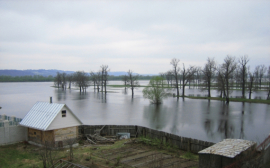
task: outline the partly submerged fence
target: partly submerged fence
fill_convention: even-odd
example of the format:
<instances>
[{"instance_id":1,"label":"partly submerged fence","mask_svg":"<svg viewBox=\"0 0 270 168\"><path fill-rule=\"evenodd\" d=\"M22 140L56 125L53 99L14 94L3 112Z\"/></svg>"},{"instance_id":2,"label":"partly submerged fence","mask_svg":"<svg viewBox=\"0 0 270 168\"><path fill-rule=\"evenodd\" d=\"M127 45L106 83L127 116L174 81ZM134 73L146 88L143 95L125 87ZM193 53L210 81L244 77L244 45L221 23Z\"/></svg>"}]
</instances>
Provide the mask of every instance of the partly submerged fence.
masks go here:
<instances>
[{"instance_id":1,"label":"partly submerged fence","mask_svg":"<svg viewBox=\"0 0 270 168\"><path fill-rule=\"evenodd\" d=\"M105 127L102 125L83 125L79 127L79 131L81 135L93 134L98 130L100 130L103 126L103 128L100 132L101 135L108 136L114 136L118 133L130 133L131 138L132 137L140 137L138 136L148 137L154 139L158 139L163 143L167 143L172 145L182 150L190 151L194 153L197 153L202 150L213 145L214 145L214 143L185 137L180 136L165 132L152 129L145 127L133 125L134 126L126 125L106 125Z\"/></svg>"}]
</instances>

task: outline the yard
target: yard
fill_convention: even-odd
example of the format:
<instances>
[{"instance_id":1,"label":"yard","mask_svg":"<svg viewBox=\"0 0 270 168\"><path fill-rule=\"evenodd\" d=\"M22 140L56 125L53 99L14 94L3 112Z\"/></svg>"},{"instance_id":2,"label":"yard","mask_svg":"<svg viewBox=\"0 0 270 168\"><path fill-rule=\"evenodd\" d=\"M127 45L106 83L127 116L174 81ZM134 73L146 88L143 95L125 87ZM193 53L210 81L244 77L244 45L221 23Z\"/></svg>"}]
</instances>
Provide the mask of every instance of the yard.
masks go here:
<instances>
[{"instance_id":1,"label":"yard","mask_svg":"<svg viewBox=\"0 0 270 168\"><path fill-rule=\"evenodd\" d=\"M73 149L73 159L69 162L87 167L98 168L109 168L116 167L120 168L137 167L144 168L165 167L169 168L194 167L198 167L198 155L193 154L188 152L179 150L167 144L162 144L156 140L152 140L145 138L136 138L138 139L126 140L121 140L117 141L113 144L90 145L85 141L80 141L80 146ZM42 159L40 154L41 148L25 143L19 143L14 145L2 146L0 148L0 168L25 167L43 167ZM60 159L68 161L69 160L70 152L68 148L55 151L51 151L51 155L54 161L54 163L58 161L58 165L60 165Z\"/></svg>"}]
</instances>

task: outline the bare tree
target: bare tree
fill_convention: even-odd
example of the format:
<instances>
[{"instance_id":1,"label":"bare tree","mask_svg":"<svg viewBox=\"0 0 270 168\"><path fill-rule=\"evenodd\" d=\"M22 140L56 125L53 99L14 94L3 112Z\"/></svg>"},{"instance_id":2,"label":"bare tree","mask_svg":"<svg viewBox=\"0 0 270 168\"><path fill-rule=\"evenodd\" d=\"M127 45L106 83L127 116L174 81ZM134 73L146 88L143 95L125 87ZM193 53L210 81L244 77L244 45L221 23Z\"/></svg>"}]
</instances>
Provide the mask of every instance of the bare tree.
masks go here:
<instances>
[{"instance_id":1,"label":"bare tree","mask_svg":"<svg viewBox=\"0 0 270 168\"><path fill-rule=\"evenodd\" d=\"M265 65L260 65L259 72L259 80L260 90L262 86L262 82L265 72L266 74L267 69Z\"/></svg>"},{"instance_id":2,"label":"bare tree","mask_svg":"<svg viewBox=\"0 0 270 168\"><path fill-rule=\"evenodd\" d=\"M61 85L62 89L66 89L67 79L66 80L67 74L66 73L62 73L61 76L62 80Z\"/></svg>"},{"instance_id":3,"label":"bare tree","mask_svg":"<svg viewBox=\"0 0 270 168\"><path fill-rule=\"evenodd\" d=\"M123 75L122 78L123 83L124 81L125 88L125 90L129 79L130 78L126 75Z\"/></svg>"},{"instance_id":4,"label":"bare tree","mask_svg":"<svg viewBox=\"0 0 270 168\"><path fill-rule=\"evenodd\" d=\"M239 62L240 77L242 90L242 98L245 98L245 90L246 86L247 70L247 64L249 61L249 59L247 55L245 55L241 57L240 58L238 62Z\"/></svg>"},{"instance_id":5,"label":"bare tree","mask_svg":"<svg viewBox=\"0 0 270 168\"><path fill-rule=\"evenodd\" d=\"M173 67L173 70L171 71L172 73L172 75L175 81L175 87L177 90L177 97L178 99L180 95L179 94L179 89L178 80L180 71L180 67L178 65L180 61L179 59L173 58L170 63Z\"/></svg>"},{"instance_id":6,"label":"bare tree","mask_svg":"<svg viewBox=\"0 0 270 168\"><path fill-rule=\"evenodd\" d=\"M57 72L57 74L54 79L54 83L56 87L57 86L59 88L62 82L62 80L61 73Z\"/></svg>"},{"instance_id":7,"label":"bare tree","mask_svg":"<svg viewBox=\"0 0 270 168\"><path fill-rule=\"evenodd\" d=\"M199 88L201 84L202 78L202 71L200 67L198 67L196 73L195 74L195 78L196 82L195 80L195 86L196 84L198 89Z\"/></svg>"},{"instance_id":8,"label":"bare tree","mask_svg":"<svg viewBox=\"0 0 270 168\"><path fill-rule=\"evenodd\" d=\"M171 86L172 88L172 84L173 76L172 71L167 71L165 74L165 79L167 80L168 86L171 82Z\"/></svg>"},{"instance_id":9,"label":"bare tree","mask_svg":"<svg viewBox=\"0 0 270 168\"><path fill-rule=\"evenodd\" d=\"M259 65L255 67L255 81L256 87L257 89L261 89L262 85L262 81L265 73L266 73L267 69L264 65Z\"/></svg>"},{"instance_id":10,"label":"bare tree","mask_svg":"<svg viewBox=\"0 0 270 168\"><path fill-rule=\"evenodd\" d=\"M184 64L183 62L183 67L181 71L182 83L182 96L185 96L185 87L188 83L189 81L193 79L195 72L196 74L197 68L194 66L190 66L190 67L186 69Z\"/></svg>"},{"instance_id":11,"label":"bare tree","mask_svg":"<svg viewBox=\"0 0 270 168\"><path fill-rule=\"evenodd\" d=\"M106 88L108 81L108 71L109 73L108 65L102 65L101 68L102 78L101 76L102 80L102 83L101 81L102 85L102 92L103 90L103 86L105 89L105 95L107 92Z\"/></svg>"},{"instance_id":12,"label":"bare tree","mask_svg":"<svg viewBox=\"0 0 270 168\"><path fill-rule=\"evenodd\" d=\"M215 58L209 58L208 57L207 62L204 67L201 71L202 72L203 88L201 89L209 91L208 92L208 97L211 97L211 89L213 81L213 76L214 78L216 70L217 66L216 68L216 63L214 59Z\"/></svg>"},{"instance_id":13,"label":"bare tree","mask_svg":"<svg viewBox=\"0 0 270 168\"><path fill-rule=\"evenodd\" d=\"M235 61L235 57L229 56L227 56L224 60L224 62L219 69L219 73L220 77L224 79L224 95L226 99L226 103L229 103L229 97L231 90L231 86L233 86L233 82L234 72L235 71L237 67L237 63Z\"/></svg>"},{"instance_id":14,"label":"bare tree","mask_svg":"<svg viewBox=\"0 0 270 168\"><path fill-rule=\"evenodd\" d=\"M73 145L77 143L78 139L76 138L70 138L66 137L65 140L69 147L69 154L68 158L71 162L72 161L74 157L73 152Z\"/></svg>"},{"instance_id":15,"label":"bare tree","mask_svg":"<svg viewBox=\"0 0 270 168\"><path fill-rule=\"evenodd\" d=\"M99 72L96 72L96 78L97 80L96 81L98 93L100 91L100 87L102 84L102 76L101 78L102 74L101 71L97 71Z\"/></svg>"},{"instance_id":16,"label":"bare tree","mask_svg":"<svg viewBox=\"0 0 270 168\"><path fill-rule=\"evenodd\" d=\"M90 80L93 82L94 86L94 91L96 89L97 81L97 76L95 72L91 71L90 74Z\"/></svg>"},{"instance_id":17,"label":"bare tree","mask_svg":"<svg viewBox=\"0 0 270 168\"><path fill-rule=\"evenodd\" d=\"M134 96L134 88L138 87L139 86L139 82L138 79L139 75L134 75L132 71L130 70L126 73L128 73L129 80L128 81L128 86L132 91L132 99Z\"/></svg>"},{"instance_id":18,"label":"bare tree","mask_svg":"<svg viewBox=\"0 0 270 168\"><path fill-rule=\"evenodd\" d=\"M43 164L43 168L51 167L55 167L53 165L58 152L57 151L57 150L52 149L54 148L54 144L53 141L46 141L42 142L42 147L39 149L38 154L39 158L42 162Z\"/></svg>"},{"instance_id":19,"label":"bare tree","mask_svg":"<svg viewBox=\"0 0 270 168\"><path fill-rule=\"evenodd\" d=\"M83 71L78 71L74 73L74 79L75 85L79 87L80 88L80 92L86 92L86 88L88 87L89 82L89 78L85 72Z\"/></svg>"},{"instance_id":20,"label":"bare tree","mask_svg":"<svg viewBox=\"0 0 270 168\"><path fill-rule=\"evenodd\" d=\"M254 87L257 89L259 89L259 76L260 66L256 66L254 72Z\"/></svg>"},{"instance_id":21,"label":"bare tree","mask_svg":"<svg viewBox=\"0 0 270 168\"><path fill-rule=\"evenodd\" d=\"M239 88L242 89L242 84L241 86L242 81L241 78L242 80L241 69L240 68L242 67L238 66L237 67L234 73L234 80L235 84L234 82L235 86L234 84L235 88Z\"/></svg>"},{"instance_id":22,"label":"bare tree","mask_svg":"<svg viewBox=\"0 0 270 168\"><path fill-rule=\"evenodd\" d=\"M226 96L225 89L225 79L223 74L222 71L221 67L219 66L217 69L217 76L216 87L218 92L220 92L220 98L225 97L226 97L225 94Z\"/></svg>"},{"instance_id":23,"label":"bare tree","mask_svg":"<svg viewBox=\"0 0 270 168\"><path fill-rule=\"evenodd\" d=\"M73 81L73 76L74 75L70 74L68 75L67 76L68 87L70 90L71 86L71 85Z\"/></svg>"},{"instance_id":24,"label":"bare tree","mask_svg":"<svg viewBox=\"0 0 270 168\"><path fill-rule=\"evenodd\" d=\"M249 99L251 99L251 95L254 89L255 74L256 69L252 74L248 69L248 76L247 87L249 94Z\"/></svg>"}]
</instances>

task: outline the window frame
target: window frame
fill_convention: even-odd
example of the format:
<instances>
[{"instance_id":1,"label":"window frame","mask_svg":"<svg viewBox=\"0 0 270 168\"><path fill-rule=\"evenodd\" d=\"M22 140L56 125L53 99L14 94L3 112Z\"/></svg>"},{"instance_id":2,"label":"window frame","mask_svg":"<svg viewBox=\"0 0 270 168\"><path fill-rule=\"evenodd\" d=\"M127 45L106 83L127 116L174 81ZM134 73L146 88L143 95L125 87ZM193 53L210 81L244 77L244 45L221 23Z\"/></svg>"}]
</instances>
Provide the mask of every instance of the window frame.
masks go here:
<instances>
[{"instance_id":1,"label":"window frame","mask_svg":"<svg viewBox=\"0 0 270 168\"><path fill-rule=\"evenodd\" d=\"M66 110L62 110L62 118L63 118L67 116L66 113L67 115Z\"/></svg>"}]
</instances>

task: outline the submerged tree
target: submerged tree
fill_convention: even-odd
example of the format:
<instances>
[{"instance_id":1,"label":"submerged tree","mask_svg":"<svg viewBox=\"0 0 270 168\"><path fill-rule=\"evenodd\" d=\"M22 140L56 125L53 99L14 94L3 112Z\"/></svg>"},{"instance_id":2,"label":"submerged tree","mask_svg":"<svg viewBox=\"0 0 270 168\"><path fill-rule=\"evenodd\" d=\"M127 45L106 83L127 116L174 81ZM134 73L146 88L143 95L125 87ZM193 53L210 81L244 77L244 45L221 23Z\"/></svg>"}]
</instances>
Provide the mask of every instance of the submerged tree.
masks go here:
<instances>
[{"instance_id":1,"label":"submerged tree","mask_svg":"<svg viewBox=\"0 0 270 168\"><path fill-rule=\"evenodd\" d=\"M79 87L80 88L80 92L86 92L86 88L88 87L89 81L89 76L83 71L78 71L74 73L74 79L75 85Z\"/></svg>"},{"instance_id":2,"label":"submerged tree","mask_svg":"<svg viewBox=\"0 0 270 168\"><path fill-rule=\"evenodd\" d=\"M67 75L68 88L71 89L71 85L73 81L73 76L74 75L71 74Z\"/></svg>"},{"instance_id":3,"label":"submerged tree","mask_svg":"<svg viewBox=\"0 0 270 168\"><path fill-rule=\"evenodd\" d=\"M170 94L165 91L167 91L166 87L166 83L164 79L164 78L157 76L158 77L153 77L150 81L148 85L148 86L143 89L143 97L146 98L150 99L151 103L156 104L160 104L162 101L162 99L167 98Z\"/></svg>"},{"instance_id":4,"label":"submerged tree","mask_svg":"<svg viewBox=\"0 0 270 168\"><path fill-rule=\"evenodd\" d=\"M254 89L257 89L255 88L254 88L255 74L255 72L251 73L248 69L247 87L249 95L249 99L251 99L251 95Z\"/></svg>"},{"instance_id":5,"label":"submerged tree","mask_svg":"<svg viewBox=\"0 0 270 168\"><path fill-rule=\"evenodd\" d=\"M132 99L134 95L134 89L139 86L139 82L138 79L139 75L134 75L132 71L130 70L126 73L128 73L128 78L129 78L127 83L128 87L132 90Z\"/></svg>"},{"instance_id":6,"label":"submerged tree","mask_svg":"<svg viewBox=\"0 0 270 168\"><path fill-rule=\"evenodd\" d=\"M224 60L224 62L220 67L218 70L218 74L220 79L222 79L219 81L222 81L224 97L226 98L226 103L229 103L229 96L232 91L231 88L233 85L234 71L235 71L237 67L237 63L235 61L235 57L229 56L227 56Z\"/></svg>"},{"instance_id":7,"label":"submerged tree","mask_svg":"<svg viewBox=\"0 0 270 168\"><path fill-rule=\"evenodd\" d=\"M249 59L247 55L240 57L239 62L239 68L240 72L239 70L240 75L239 78L240 76L240 80L242 91L242 98L245 98L245 93L247 73L248 73L247 70L247 64L249 61Z\"/></svg>"},{"instance_id":8,"label":"submerged tree","mask_svg":"<svg viewBox=\"0 0 270 168\"><path fill-rule=\"evenodd\" d=\"M61 73L57 72L57 74L54 79L54 85L58 87L59 88L62 82L62 80Z\"/></svg>"},{"instance_id":9,"label":"submerged tree","mask_svg":"<svg viewBox=\"0 0 270 168\"><path fill-rule=\"evenodd\" d=\"M211 88L213 81L214 75L215 77L216 67L216 63L214 59L215 58L209 58L208 57L207 62L204 67L201 71L202 72L203 86L202 90L207 90L208 92L208 97L211 97Z\"/></svg>"},{"instance_id":10,"label":"submerged tree","mask_svg":"<svg viewBox=\"0 0 270 168\"><path fill-rule=\"evenodd\" d=\"M66 73L62 73L61 75L62 81L61 85L62 89L66 89L67 81L67 74Z\"/></svg>"},{"instance_id":11,"label":"submerged tree","mask_svg":"<svg viewBox=\"0 0 270 168\"><path fill-rule=\"evenodd\" d=\"M178 81L179 83L178 78L179 80L180 66L179 68L178 64L180 61L179 59L173 58L170 63L173 67L173 70L171 72L175 82L175 87L177 90L177 97L178 99L180 95L179 94L179 85Z\"/></svg>"},{"instance_id":12,"label":"submerged tree","mask_svg":"<svg viewBox=\"0 0 270 168\"><path fill-rule=\"evenodd\" d=\"M190 68L185 68L185 66L183 63L183 67L181 71L182 83L182 95L184 98L185 94L185 87L188 83L189 82L193 79L195 72L196 74L197 68L193 66L188 67Z\"/></svg>"},{"instance_id":13,"label":"submerged tree","mask_svg":"<svg viewBox=\"0 0 270 168\"><path fill-rule=\"evenodd\" d=\"M125 86L125 90L129 79L129 77L127 75L123 75L122 78L122 80Z\"/></svg>"},{"instance_id":14,"label":"submerged tree","mask_svg":"<svg viewBox=\"0 0 270 168\"><path fill-rule=\"evenodd\" d=\"M103 91L103 87L105 91L104 90L105 95L107 92L106 87L107 89L108 79L108 71L109 73L108 65L102 65L101 67L101 71L102 77L101 75L102 83L101 81L102 87L102 93Z\"/></svg>"}]
</instances>

